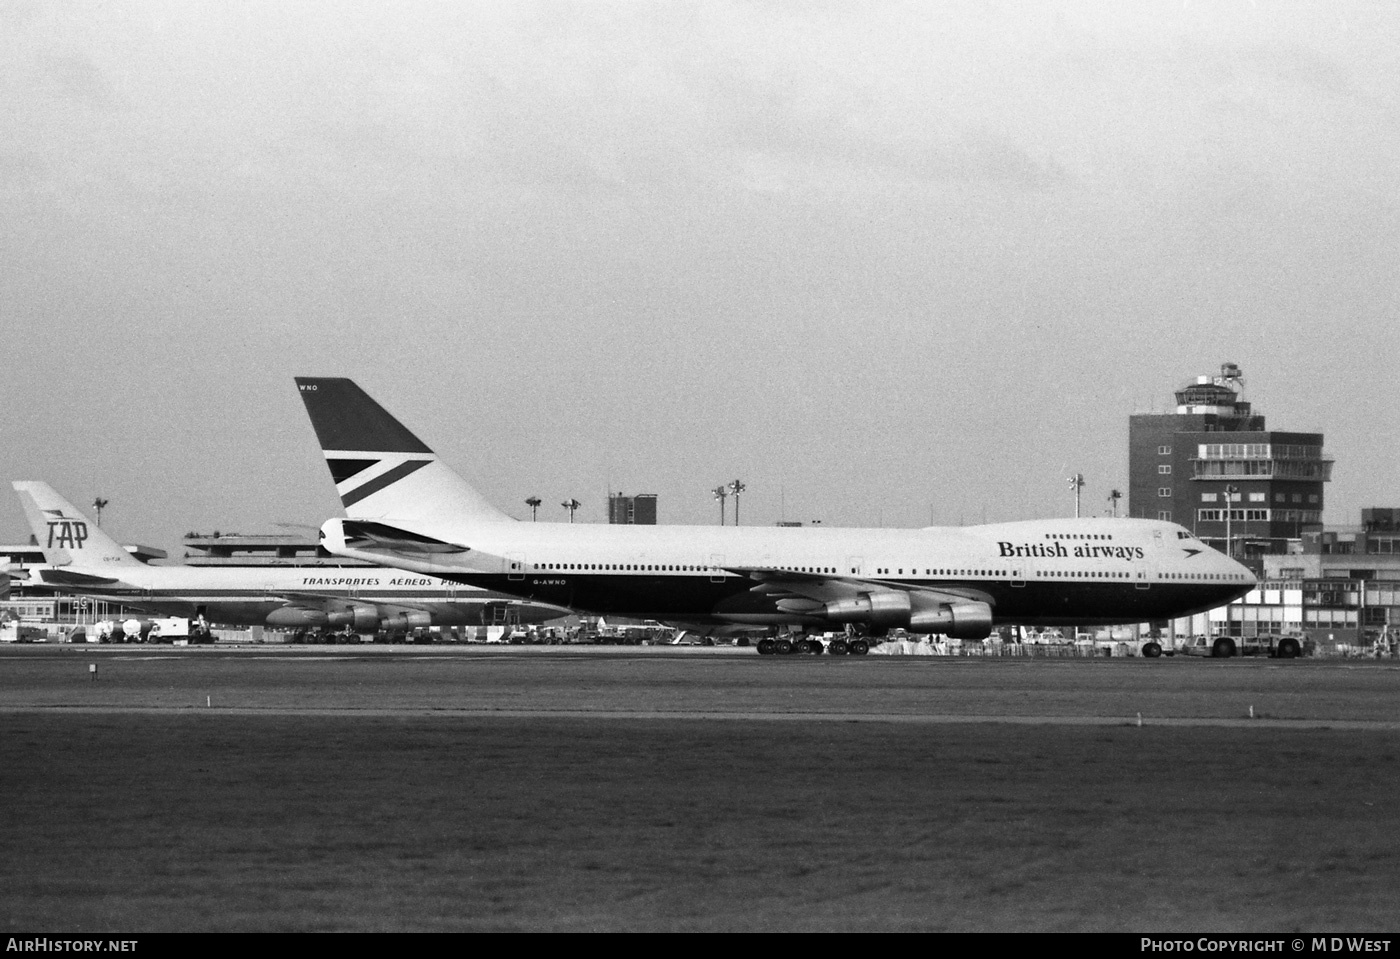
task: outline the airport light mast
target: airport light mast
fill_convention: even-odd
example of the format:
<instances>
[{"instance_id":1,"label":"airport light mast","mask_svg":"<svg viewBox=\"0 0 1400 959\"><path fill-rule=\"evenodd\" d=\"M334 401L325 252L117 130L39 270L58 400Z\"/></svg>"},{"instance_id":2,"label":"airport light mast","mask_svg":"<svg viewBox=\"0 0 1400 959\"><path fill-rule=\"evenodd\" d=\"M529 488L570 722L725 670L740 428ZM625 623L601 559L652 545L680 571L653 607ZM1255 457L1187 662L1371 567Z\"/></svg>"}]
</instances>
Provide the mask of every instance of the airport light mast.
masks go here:
<instances>
[{"instance_id":1,"label":"airport light mast","mask_svg":"<svg viewBox=\"0 0 1400 959\"><path fill-rule=\"evenodd\" d=\"M728 488L735 500L735 525L739 526L739 503L740 495L747 487L738 479L736 479L729 484Z\"/></svg>"},{"instance_id":2,"label":"airport light mast","mask_svg":"<svg viewBox=\"0 0 1400 959\"><path fill-rule=\"evenodd\" d=\"M728 495L728 490L726 486L720 485L712 491L715 499L719 501L721 525L725 525L725 500Z\"/></svg>"},{"instance_id":3,"label":"airport light mast","mask_svg":"<svg viewBox=\"0 0 1400 959\"><path fill-rule=\"evenodd\" d=\"M1108 499L1111 509L1111 517L1116 519L1116 509L1118 501L1121 499L1123 494L1118 489L1112 489L1109 495Z\"/></svg>"},{"instance_id":4,"label":"airport light mast","mask_svg":"<svg viewBox=\"0 0 1400 959\"><path fill-rule=\"evenodd\" d=\"M569 513L569 522L573 524L575 511L582 505L578 500L572 498L565 501L561 504Z\"/></svg>"},{"instance_id":5,"label":"airport light mast","mask_svg":"<svg viewBox=\"0 0 1400 959\"><path fill-rule=\"evenodd\" d=\"M537 517L537 509L542 504L542 500L536 496L531 496L525 500L526 505L531 508L532 516L532 522L535 522Z\"/></svg>"},{"instance_id":6,"label":"airport light mast","mask_svg":"<svg viewBox=\"0 0 1400 959\"><path fill-rule=\"evenodd\" d=\"M108 504L109 500L99 496L94 500L93 505L96 515L96 523L100 528L102 511Z\"/></svg>"},{"instance_id":7,"label":"airport light mast","mask_svg":"<svg viewBox=\"0 0 1400 959\"><path fill-rule=\"evenodd\" d=\"M1081 512L1081 491L1085 484L1082 473L1077 473L1068 478L1068 483L1074 494L1075 500L1075 518L1080 518Z\"/></svg>"}]
</instances>

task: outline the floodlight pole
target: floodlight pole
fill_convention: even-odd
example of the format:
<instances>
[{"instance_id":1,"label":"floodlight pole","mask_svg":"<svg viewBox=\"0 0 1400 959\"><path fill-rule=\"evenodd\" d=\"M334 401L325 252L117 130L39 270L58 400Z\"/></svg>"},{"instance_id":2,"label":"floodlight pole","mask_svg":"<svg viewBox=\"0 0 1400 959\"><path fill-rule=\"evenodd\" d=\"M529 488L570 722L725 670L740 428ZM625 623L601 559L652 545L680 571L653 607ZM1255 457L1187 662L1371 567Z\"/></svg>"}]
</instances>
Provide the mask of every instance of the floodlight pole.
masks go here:
<instances>
[{"instance_id":1,"label":"floodlight pole","mask_svg":"<svg viewBox=\"0 0 1400 959\"><path fill-rule=\"evenodd\" d=\"M729 484L728 488L735 500L735 525L739 526L739 506L740 494L747 488L738 478Z\"/></svg>"}]
</instances>

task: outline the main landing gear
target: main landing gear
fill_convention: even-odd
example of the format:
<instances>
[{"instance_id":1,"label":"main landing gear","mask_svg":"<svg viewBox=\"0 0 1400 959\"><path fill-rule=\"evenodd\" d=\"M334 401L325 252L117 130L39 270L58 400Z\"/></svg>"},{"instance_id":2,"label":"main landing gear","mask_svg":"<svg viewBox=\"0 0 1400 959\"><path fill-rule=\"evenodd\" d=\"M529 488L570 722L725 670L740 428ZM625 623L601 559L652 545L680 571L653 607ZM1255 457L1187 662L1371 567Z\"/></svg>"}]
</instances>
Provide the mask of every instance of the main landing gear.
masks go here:
<instances>
[{"instance_id":1,"label":"main landing gear","mask_svg":"<svg viewBox=\"0 0 1400 959\"><path fill-rule=\"evenodd\" d=\"M841 655L865 655L869 650L869 642L861 637L837 638L827 641L814 637L784 635L777 637L765 637L757 642L757 650L760 655L796 655L800 654L819 655L826 653L834 656Z\"/></svg>"}]
</instances>

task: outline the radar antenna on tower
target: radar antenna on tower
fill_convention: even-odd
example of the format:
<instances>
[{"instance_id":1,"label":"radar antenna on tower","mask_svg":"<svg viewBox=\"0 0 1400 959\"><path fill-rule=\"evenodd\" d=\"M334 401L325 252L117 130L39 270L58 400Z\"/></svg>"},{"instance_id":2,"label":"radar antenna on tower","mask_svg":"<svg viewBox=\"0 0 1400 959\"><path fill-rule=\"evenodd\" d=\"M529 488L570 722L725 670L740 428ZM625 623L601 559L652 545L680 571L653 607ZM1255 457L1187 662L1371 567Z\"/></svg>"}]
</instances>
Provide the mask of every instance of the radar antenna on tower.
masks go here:
<instances>
[{"instance_id":1,"label":"radar antenna on tower","mask_svg":"<svg viewBox=\"0 0 1400 959\"><path fill-rule=\"evenodd\" d=\"M1236 363L1226 362L1221 365L1220 375L1213 380L1216 385L1224 386L1233 390L1239 399L1244 399L1244 379L1242 371Z\"/></svg>"}]
</instances>

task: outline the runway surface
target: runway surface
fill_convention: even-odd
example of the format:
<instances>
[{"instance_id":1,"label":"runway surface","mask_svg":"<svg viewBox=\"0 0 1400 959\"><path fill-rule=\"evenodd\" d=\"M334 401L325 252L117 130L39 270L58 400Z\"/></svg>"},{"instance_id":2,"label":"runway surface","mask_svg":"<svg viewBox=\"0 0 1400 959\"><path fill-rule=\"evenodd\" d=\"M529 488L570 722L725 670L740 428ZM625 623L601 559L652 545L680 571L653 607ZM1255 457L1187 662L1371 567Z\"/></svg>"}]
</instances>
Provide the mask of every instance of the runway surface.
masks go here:
<instances>
[{"instance_id":1,"label":"runway surface","mask_svg":"<svg viewBox=\"0 0 1400 959\"><path fill-rule=\"evenodd\" d=\"M230 711L533 716L620 718L780 719L941 724L959 722L1218 725L1400 729L1400 664L1366 660L1203 660L1186 658L1057 660L919 657L761 657L745 648L525 647L169 647L87 645L0 648L0 709L176 710L202 708Z\"/></svg>"},{"instance_id":2,"label":"runway surface","mask_svg":"<svg viewBox=\"0 0 1400 959\"><path fill-rule=\"evenodd\" d=\"M45 646L0 649L0 763L11 812L0 829L0 923L7 931L312 930L887 930L1352 931L1393 927L1400 874L1400 670L1386 662L762 657L743 649L485 647L199 648Z\"/></svg>"}]
</instances>

